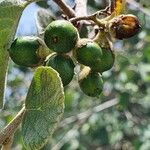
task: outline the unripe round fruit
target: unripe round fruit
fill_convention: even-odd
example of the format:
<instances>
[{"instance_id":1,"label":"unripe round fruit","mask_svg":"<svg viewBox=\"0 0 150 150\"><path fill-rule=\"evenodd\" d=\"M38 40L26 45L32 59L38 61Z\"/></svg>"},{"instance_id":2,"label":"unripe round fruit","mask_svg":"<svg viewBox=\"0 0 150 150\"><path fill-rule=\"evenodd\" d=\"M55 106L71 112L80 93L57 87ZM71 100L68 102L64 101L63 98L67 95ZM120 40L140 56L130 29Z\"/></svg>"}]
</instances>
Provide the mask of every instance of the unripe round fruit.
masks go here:
<instances>
[{"instance_id":1,"label":"unripe round fruit","mask_svg":"<svg viewBox=\"0 0 150 150\"><path fill-rule=\"evenodd\" d=\"M103 89L103 81L101 76L100 73L96 72L92 72L89 70L85 70L88 68L86 68L82 70L79 75L79 85L82 91L87 95L92 97L96 97L100 96L101 93Z\"/></svg>"},{"instance_id":2,"label":"unripe round fruit","mask_svg":"<svg viewBox=\"0 0 150 150\"><path fill-rule=\"evenodd\" d=\"M8 51L9 51L9 54L14 63L15 63L22 66L31 67L35 67L40 65L44 60L39 57L37 53L39 52L37 51L41 48L41 44L39 42L37 37L30 37L26 36L24 37L19 37L15 39L10 48Z\"/></svg>"},{"instance_id":3,"label":"unripe round fruit","mask_svg":"<svg viewBox=\"0 0 150 150\"><path fill-rule=\"evenodd\" d=\"M112 50L110 49L108 49L102 48L102 51L103 55L102 53L101 63L98 67L97 65L97 68L94 69L102 73L103 72L104 72L112 68L114 64L115 58L115 56Z\"/></svg>"},{"instance_id":4,"label":"unripe round fruit","mask_svg":"<svg viewBox=\"0 0 150 150\"><path fill-rule=\"evenodd\" d=\"M51 22L46 28L44 38L44 40L49 49L55 52L60 53L66 53L72 50L75 46L77 42L78 38L78 34L77 30L69 21L63 20L58 20Z\"/></svg>"},{"instance_id":5,"label":"unripe round fruit","mask_svg":"<svg viewBox=\"0 0 150 150\"><path fill-rule=\"evenodd\" d=\"M85 39L81 39L78 45L78 48L75 49L74 52L76 58L79 63L84 65L87 66L91 67L93 69L97 68L101 63L102 59L101 60L102 56L102 50L99 45L95 42L91 41L93 40Z\"/></svg>"},{"instance_id":6,"label":"unripe round fruit","mask_svg":"<svg viewBox=\"0 0 150 150\"><path fill-rule=\"evenodd\" d=\"M66 55L52 54L48 59L46 63L47 66L50 66L58 72L62 80L62 82L64 86L68 85L71 81L74 75L74 68L75 66L71 58L69 57L71 56Z\"/></svg>"},{"instance_id":7,"label":"unripe round fruit","mask_svg":"<svg viewBox=\"0 0 150 150\"><path fill-rule=\"evenodd\" d=\"M94 69L99 72L101 73L110 69L111 69L114 63L115 57L114 53L111 49L112 45L111 41L107 38L106 33L102 30L100 30L97 34L95 38L92 40L99 44L102 50L102 52L101 63L99 65L95 65L95 68Z\"/></svg>"}]
</instances>

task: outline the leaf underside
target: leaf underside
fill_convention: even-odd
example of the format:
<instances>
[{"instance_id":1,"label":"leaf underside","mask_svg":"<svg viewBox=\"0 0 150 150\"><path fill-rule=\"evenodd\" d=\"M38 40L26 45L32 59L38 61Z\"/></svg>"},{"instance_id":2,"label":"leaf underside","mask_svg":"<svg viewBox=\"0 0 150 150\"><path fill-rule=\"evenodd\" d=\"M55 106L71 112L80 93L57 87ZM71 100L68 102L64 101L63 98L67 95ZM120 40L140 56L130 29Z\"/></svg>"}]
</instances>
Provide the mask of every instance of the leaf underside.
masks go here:
<instances>
[{"instance_id":1,"label":"leaf underside","mask_svg":"<svg viewBox=\"0 0 150 150\"><path fill-rule=\"evenodd\" d=\"M23 10L24 9L17 0L0 0L0 72L1 70L0 75L0 108L4 107L3 106L4 93L5 91L6 81L7 69L9 57L7 49L9 48L13 39L15 35L16 30L18 23L19 20Z\"/></svg>"},{"instance_id":2,"label":"leaf underside","mask_svg":"<svg viewBox=\"0 0 150 150\"><path fill-rule=\"evenodd\" d=\"M25 145L25 147L29 150L35 150L39 149L46 143L53 133L57 126L61 118L64 111L64 95L62 83L60 78L57 72L51 68L49 67L40 67L36 69L34 76L29 89L25 103L26 112L25 113L22 124L22 131L23 141Z\"/></svg>"}]
</instances>

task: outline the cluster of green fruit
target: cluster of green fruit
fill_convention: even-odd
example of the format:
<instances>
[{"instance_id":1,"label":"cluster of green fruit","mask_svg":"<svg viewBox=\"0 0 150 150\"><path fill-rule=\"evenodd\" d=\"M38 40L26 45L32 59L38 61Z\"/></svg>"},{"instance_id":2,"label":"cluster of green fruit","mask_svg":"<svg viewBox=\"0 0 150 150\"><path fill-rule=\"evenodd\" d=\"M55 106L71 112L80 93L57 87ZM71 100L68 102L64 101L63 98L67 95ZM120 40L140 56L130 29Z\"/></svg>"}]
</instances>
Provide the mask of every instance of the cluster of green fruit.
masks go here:
<instances>
[{"instance_id":1,"label":"cluster of green fruit","mask_svg":"<svg viewBox=\"0 0 150 150\"><path fill-rule=\"evenodd\" d=\"M64 86L68 85L71 81L74 75L75 64L79 64L81 69L79 73L78 78L79 85L82 91L88 96L97 97L101 94L103 87L102 73L112 68L115 59L113 51L111 49L110 43L106 36L104 31L100 29L94 39L80 39L78 31L71 22L64 20L57 20L50 23L45 30L44 39L43 41L36 37L18 37L12 44L9 50L10 57L16 64L25 66L30 67L36 67L42 65L50 66L58 72L62 80ZM117 37L118 35L119 28L114 28L116 21L116 19L111 25L110 32L114 32L114 29L117 30ZM120 28L122 33L124 28ZM118 27L118 23L117 26Z\"/></svg>"}]
</instances>

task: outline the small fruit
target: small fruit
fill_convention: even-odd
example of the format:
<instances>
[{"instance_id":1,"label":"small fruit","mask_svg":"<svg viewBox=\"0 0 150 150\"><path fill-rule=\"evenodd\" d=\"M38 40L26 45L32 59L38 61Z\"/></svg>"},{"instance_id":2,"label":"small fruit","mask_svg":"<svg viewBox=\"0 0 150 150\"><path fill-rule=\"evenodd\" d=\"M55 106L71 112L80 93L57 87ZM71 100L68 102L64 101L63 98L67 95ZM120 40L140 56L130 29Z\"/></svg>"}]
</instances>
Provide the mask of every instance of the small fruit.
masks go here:
<instances>
[{"instance_id":1,"label":"small fruit","mask_svg":"<svg viewBox=\"0 0 150 150\"><path fill-rule=\"evenodd\" d=\"M57 20L52 22L47 26L47 27L45 31L44 40L49 49L56 52L61 53L66 53L72 50L75 46L77 42L78 38L78 34L77 30L69 21L63 20Z\"/></svg>"},{"instance_id":2,"label":"small fruit","mask_svg":"<svg viewBox=\"0 0 150 150\"><path fill-rule=\"evenodd\" d=\"M106 71L112 68L114 64L115 58L115 56L112 50L110 49L108 49L102 48L102 51L103 55L102 53L101 63L97 69L95 69L100 71L98 72L102 72L101 73Z\"/></svg>"},{"instance_id":3,"label":"small fruit","mask_svg":"<svg viewBox=\"0 0 150 150\"><path fill-rule=\"evenodd\" d=\"M114 38L120 39L124 39L129 38L133 36L139 32L140 28L141 28L140 23L137 17L131 14L126 14L128 15L120 15L112 19L109 23L109 31Z\"/></svg>"},{"instance_id":4,"label":"small fruit","mask_svg":"<svg viewBox=\"0 0 150 150\"><path fill-rule=\"evenodd\" d=\"M101 65L102 57L102 50L99 45L95 42L91 41L93 40L85 39L81 39L78 45L78 47L79 48L75 49L74 53L76 58L79 63L84 65L87 66L91 67L93 69L100 67L98 66Z\"/></svg>"},{"instance_id":5,"label":"small fruit","mask_svg":"<svg viewBox=\"0 0 150 150\"><path fill-rule=\"evenodd\" d=\"M91 70L85 67L80 73L79 76L79 85L82 91L87 95L93 97L98 97L101 93L103 89L103 81L101 76L100 73L96 72L89 71Z\"/></svg>"},{"instance_id":6,"label":"small fruit","mask_svg":"<svg viewBox=\"0 0 150 150\"><path fill-rule=\"evenodd\" d=\"M66 55L52 54L48 59L46 63L47 66L50 66L58 72L62 80L62 82L64 86L68 85L71 81L74 75L74 68L75 66L71 58L69 57L71 56Z\"/></svg>"},{"instance_id":7,"label":"small fruit","mask_svg":"<svg viewBox=\"0 0 150 150\"><path fill-rule=\"evenodd\" d=\"M102 53L101 62L99 65L94 65L98 67L95 68L95 70L101 73L108 70L112 68L114 63L115 57L114 53L111 49L112 45L111 41L107 38L106 33L102 30L100 30L97 34L95 38L93 40L100 45L101 49L102 49Z\"/></svg>"},{"instance_id":8,"label":"small fruit","mask_svg":"<svg viewBox=\"0 0 150 150\"><path fill-rule=\"evenodd\" d=\"M15 39L10 48L8 51L9 51L9 54L11 58L14 62L15 63L22 66L31 67L35 67L41 65L44 60L38 56L38 52L40 48L41 50L41 44L39 42L37 37L30 37L26 36L24 37L19 37Z\"/></svg>"}]
</instances>

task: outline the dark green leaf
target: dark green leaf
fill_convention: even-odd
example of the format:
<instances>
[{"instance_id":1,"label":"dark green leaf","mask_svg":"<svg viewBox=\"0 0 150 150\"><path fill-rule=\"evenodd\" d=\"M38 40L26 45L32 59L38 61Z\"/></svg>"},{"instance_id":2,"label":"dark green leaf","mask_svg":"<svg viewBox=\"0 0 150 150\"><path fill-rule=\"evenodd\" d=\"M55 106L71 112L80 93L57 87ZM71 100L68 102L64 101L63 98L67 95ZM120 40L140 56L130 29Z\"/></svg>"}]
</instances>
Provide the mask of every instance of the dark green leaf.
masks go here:
<instances>
[{"instance_id":1,"label":"dark green leaf","mask_svg":"<svg viewBox=\"0 0 150 150\"><path fill-rule=\"evenodd\" d=\"M53 133L58 123L59 122L64 110L64 95L63 88L60 77L59 77L58 73L51 68L49 67L39 67L36 71L34 76L30 87L28 93L25 104L26 110L22 125L23 140L25 145L28 150L36 150L42 147Z\"/></svg>"}]
</instances>

